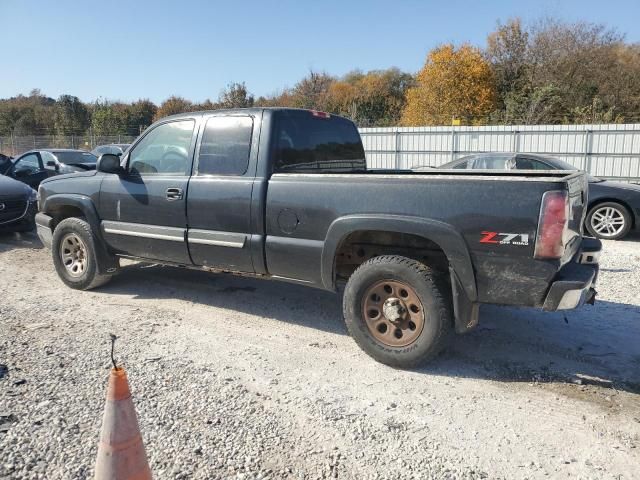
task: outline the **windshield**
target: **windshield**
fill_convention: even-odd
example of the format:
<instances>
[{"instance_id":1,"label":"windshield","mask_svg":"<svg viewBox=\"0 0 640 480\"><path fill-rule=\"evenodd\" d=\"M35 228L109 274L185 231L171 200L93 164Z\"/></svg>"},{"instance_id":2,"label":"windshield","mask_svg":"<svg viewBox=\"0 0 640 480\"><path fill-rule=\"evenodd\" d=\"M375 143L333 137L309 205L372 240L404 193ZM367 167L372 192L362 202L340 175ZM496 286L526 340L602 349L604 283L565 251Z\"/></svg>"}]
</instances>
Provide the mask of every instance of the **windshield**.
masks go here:
<instances>
[{"instance_id":1,"label":"windshield","mask_svg":"<svg viewBox=\"0 0 640 480\"><path fill-rule=\"evenodd\" d=\"M67 151L63 152L52 152L57 158L59 162L67 164L94 163L98 162L97 161L97 157L89 152L82 152Z\"/></svg>"}]
</instances>

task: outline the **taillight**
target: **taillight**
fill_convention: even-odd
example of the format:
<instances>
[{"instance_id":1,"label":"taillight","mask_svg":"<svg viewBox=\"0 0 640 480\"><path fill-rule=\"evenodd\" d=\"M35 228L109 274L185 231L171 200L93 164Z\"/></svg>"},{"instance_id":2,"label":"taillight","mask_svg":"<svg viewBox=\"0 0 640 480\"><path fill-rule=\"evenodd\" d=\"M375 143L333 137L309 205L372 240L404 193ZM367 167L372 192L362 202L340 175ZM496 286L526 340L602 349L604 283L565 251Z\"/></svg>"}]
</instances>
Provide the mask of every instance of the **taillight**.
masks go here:
<instances>
[{"instance_id":1,"label":"taillight","mask_svg":"<svg viewBox=\"0 0 640 480\"><path fill-rule=\"evenodd\" d=\"M569 211L569 203L567 191L548 191L543 194L537 233L535 251L535 258L544 259L554 259L561 258L565 249L565 239L568 231Z\"/></svg>"},{"instance_id":2,"label":"taillight","mask_svg":"<svg viewBox=\"0 0 640 480\"><path fill-rule=\"evenodd\" d=\"M311 110L311 114L316 117L326 119L330 118L330 114L325 112L313 110Z\"/></svg>"}]
</instances>

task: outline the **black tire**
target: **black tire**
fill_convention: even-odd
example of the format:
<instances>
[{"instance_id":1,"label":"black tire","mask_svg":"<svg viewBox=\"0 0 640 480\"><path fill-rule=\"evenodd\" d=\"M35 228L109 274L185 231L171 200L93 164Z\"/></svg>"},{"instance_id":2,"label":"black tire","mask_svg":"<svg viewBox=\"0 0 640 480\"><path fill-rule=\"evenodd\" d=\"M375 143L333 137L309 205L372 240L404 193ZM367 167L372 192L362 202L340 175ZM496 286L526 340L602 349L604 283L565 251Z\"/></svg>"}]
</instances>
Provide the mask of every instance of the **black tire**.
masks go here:
<instances>
[{"instance_id":1,"label":"black tire","mask_svg":"<svg viewBox=\"0 0 640 480\"><path fill-rule=\"evenodd\" d=\"M343 311L347 329L358 345L369 355L378 361L387 365L400 368L412 368L428 362L437 356L446 346L451 336L453 321L450 288L445 275L438 273L421 263L407 257L386 255L373 258L365 262L351 275L345 288L343 302ZM424 314L423 327L415 340L407 346L389 346L375 337L367 323L369 319L365 318L364 308L367 295L375 285L385 281L400 282L410 287L421 302Z\"/></svg>"},{"instance_id":2,"label":"black tire","mask_svg":"<svg viewBox=\"0 0 640 480\"><path fill-rule=\"evenodd\" d=\"M52 239L52 253L54 265L61 280L68 286L75 289L84 290L89 290L105 284L111 279L111 275L102 275L97 273L96 241L95 236L90 226L85 220L78 218L68 218L61 221L55 228ZM69 270L65 264L61 250L62 242L73 238L77 238L80 245L84 247L83 259L84 261L84 267L79 271L74 274Z\"/></svg>"},{"instance_id":3,"label":"black tire","mask_svg":"<svg viewBox=\"0 0 640 480\"><path fill-rule=\"evenodd\" d=\"M625 237L629 232L632 227L632 219L631 215L626 207L616 202L604 202L595 205L590 208L585 220L585 227L590 234L597 238L608 240L619 240ZM615 229L615 233L604 231L596 231L597 219L593 216L607 211L609 208L616 219L623 219L622 229L617 226L611 226Z\"/></svg>"}]
</instances>

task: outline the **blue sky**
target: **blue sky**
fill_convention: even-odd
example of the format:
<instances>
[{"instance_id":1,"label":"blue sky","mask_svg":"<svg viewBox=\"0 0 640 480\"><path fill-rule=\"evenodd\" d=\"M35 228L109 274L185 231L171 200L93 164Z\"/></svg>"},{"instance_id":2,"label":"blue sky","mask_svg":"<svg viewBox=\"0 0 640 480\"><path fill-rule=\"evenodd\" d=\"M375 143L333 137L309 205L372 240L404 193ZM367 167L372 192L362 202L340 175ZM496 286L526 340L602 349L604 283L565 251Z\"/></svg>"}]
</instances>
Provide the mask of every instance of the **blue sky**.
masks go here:
<instances>
[{"instance_id":1,"label":"blue sky","mask_svg":"<svg viewBox=\"0 0 640 480\"><path fill-rule=\"evenodd\" d=\"M145 97L158 103L174 93L198 102L208 98L216 99L221 89L231 81L244 81L251 92L257 95L270 94L294 83L312 69L340 76L355 67L365 71L395 66L413 73L420 68L429 49L444 42L484 44L487 33L494 29L497 21L517 16L529 21L544 16L604 23L626 34L628 41L640 42L640 0L520 0L368 1L240 0L232 1L178 0L101 0L0 0L0 99L37 89L54 98L64 93L76 95L86 102L101 98L129 101Z\"/></svg>"}]
</instances>

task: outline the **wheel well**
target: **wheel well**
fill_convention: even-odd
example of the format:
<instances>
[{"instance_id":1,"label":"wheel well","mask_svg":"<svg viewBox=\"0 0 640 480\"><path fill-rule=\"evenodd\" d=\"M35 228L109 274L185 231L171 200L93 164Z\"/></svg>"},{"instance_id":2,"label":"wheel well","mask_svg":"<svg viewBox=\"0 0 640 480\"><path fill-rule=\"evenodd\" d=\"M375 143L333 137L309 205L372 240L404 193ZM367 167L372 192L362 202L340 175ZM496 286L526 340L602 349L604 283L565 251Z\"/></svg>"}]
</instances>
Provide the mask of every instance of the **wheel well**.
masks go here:
<instances>
[{"instance_id":1,"label":"wheel well","mask_svg":"<svg viewBox=\"0 0 640 480\"><path fill-rule=\"evenodd\" d=\"M615 198L598 198L598 199L589 204L589 208L588 209L587 214L595 207L603 203L611 202L612 203L616 203L625 207L631 218L632 228L635 228L635 216L632 208L625 202L619 199Z\"/></svg>"},{"instance_id":2,"label":"wheel well","mask_svg":"<svg viewBox=\"0 0 640 480\"><path fill-rule=\"evenodd\" d=\"M421 262L436 270L448 273L448 260L444 252L437 243L418 235L397 232L373 230L363 230L351 233L342 240L337 249L334 262L334 270L337 282L343 282L347 280L358 266L371 258L382 255L401 255Z\"/></svg>"},{"instance_id":3,"label":"wheel well","mask_svg":"<svg viewBox=\"0 0 640 480\"><path fill-rule=\"evenodd\" d=\"M53 228L64 219L72 217L83 218L85 217L84 212L79 208L75 206L67 205L61 205L55 207L51 210L50 214L53 220L52 223L52 228Z\"/></svg>"}]
</instances>

